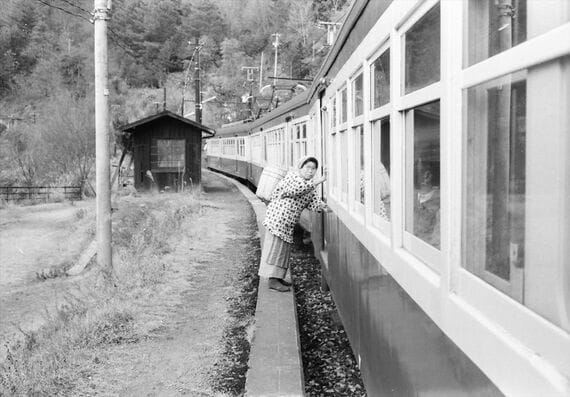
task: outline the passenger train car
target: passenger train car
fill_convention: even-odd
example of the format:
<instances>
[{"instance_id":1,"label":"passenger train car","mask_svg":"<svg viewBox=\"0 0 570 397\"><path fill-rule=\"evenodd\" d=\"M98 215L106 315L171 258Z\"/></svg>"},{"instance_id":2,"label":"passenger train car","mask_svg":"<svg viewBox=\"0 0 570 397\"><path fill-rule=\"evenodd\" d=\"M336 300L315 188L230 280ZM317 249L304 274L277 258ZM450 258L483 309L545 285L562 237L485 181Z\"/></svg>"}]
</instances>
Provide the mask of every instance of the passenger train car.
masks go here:
<instances>
[{"instance_id":1,"label":"passenger train car","mask_svg":"<svg viewBox=\"0 0 570 397\"><path fill-rule=\"evenodd\" d=\"M300 156L312 153L322 160L330 176L320 192L333 212L311 215L309 225L315 250L345 326L369 395L420 396L504 395L515 396L570 396L570 115L570 2L566 0L356 0L311 88L257 121L222 127L206 146L208 167L236 176L255 186L265 165L292 167Z\"/></svg>"}]
</instances>

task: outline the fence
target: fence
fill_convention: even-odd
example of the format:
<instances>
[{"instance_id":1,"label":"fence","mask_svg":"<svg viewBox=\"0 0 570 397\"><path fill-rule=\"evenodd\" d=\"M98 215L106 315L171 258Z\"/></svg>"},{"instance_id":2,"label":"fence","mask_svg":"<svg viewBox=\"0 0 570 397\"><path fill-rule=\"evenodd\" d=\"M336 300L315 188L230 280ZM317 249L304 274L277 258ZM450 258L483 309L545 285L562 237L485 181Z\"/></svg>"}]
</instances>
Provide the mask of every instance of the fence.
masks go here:
<instances>
[{"instance_id":1,"label":"fence","mask_svg":"<svg viewBox=\"0 0 570 397\"><path fill-rule=\"evenodd\" d=\"M80 186L63 186L59 187L37 186L31 187L17 186L1 187L0 185L0 199L8 201L37 200L47 202L53 197L57 196L72 201L77 201L82 199L81 188Z\"/></svg>"}]
</instances>

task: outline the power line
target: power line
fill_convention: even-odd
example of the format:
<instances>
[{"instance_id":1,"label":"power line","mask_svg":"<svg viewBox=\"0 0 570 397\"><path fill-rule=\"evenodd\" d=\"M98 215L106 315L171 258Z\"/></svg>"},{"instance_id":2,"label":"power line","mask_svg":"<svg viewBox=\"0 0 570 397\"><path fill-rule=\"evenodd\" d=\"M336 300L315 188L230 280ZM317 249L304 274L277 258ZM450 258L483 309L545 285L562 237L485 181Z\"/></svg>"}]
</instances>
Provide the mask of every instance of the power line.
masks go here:
<instances>
[{"instance_id":1,"label":"power line","mask_svg":"<svg viewBox=\"0 0 570 397\"><path fill-rule=\"evenodd\" d=\"M91 15L93 14L89 11L83 8L68 0L60 0L70 5L71 6L76 8L82 11L87 13L87 14Z\"/></svg>"},{"instance_id":2,"label":"power line","mask_svg":"<svg viewBox=\"0 0 570 397\"><path fill-rule=\"evenodd\" d=\"M67 14L72 15L72 16L81 18L90 23L92 23L92 20L83 16L84 15L79 15L71 12L71 11L65 9L54 5L42 0L36 0L36 1L49 7L57 9Z\"/></svg>"}]
</instances>

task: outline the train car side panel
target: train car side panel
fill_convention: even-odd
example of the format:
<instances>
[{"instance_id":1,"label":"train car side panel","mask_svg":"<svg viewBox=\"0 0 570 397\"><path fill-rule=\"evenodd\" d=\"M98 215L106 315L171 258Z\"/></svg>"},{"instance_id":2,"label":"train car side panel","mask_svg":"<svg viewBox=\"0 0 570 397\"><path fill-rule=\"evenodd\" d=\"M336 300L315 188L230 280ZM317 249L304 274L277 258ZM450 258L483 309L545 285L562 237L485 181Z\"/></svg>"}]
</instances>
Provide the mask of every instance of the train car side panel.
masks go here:
<instances>
[{"instance_id":1,"label":"train car side panel","mask_svg":"<svg viewBox=\"0 0 570 397\"><path fill-rule=\"evenodd\" d=\"M502 394L481 371L437 326L338 218L331 214L327 214L331 219L327 231L333 249L328 252L328 282L358 361L370 395L427 395L432 394L440 396L498 396Z\"/></svg>"}]
</instances>

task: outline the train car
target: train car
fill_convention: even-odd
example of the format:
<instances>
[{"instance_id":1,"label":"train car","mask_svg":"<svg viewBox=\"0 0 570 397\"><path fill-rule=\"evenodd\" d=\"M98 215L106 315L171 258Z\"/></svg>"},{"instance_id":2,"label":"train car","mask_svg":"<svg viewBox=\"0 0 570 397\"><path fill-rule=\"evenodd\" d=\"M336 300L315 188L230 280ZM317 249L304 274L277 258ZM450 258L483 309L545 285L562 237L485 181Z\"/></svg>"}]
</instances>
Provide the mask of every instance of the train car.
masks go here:
<instances>
[{"instance_id":1,"label":"train car","mask_svg":"<svg viewBox=\"0 0 570 397\"><path fill-rule=\"evenodd\" d=\"M308 115L309 106L307 102L308 92L304 92L270 112L262 118L254 121L238 122L224 125L217 131L216 136L208 141L207 154L207 166L212 169L233 175L256 186L259 180L263 168L270 165L288 169L294 165L296 160L307 152L308 136Z\"/></svg>"},{"instance_id":2,"label":"train car","mask_svg":"<svg viewBox=\"0 0 570 397\"><path fill-rule=\"evenodd\" d=\"M270 162L290 167L302 152L320 157L330 176L321 193L333 212L312 216L310 224L314 246L357 359L369 395L418 396L506 395L513 396L570 396L570 192L570 2L563 0L536 1L532 0L355 0L330 52L309 90L283 113L254 121L246 134L255 134L257 159L252 160L253 140L248 140L250 158L245 160L259 169ZM305 122L306 140L299 139L294 125ZM250 170L249 182L257 183Z\"/></svg>"}]
</instances>

